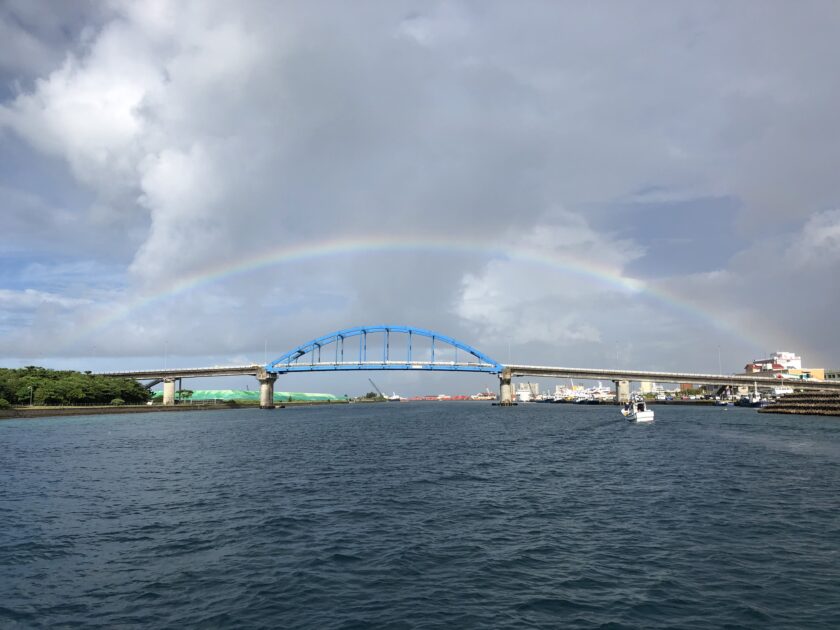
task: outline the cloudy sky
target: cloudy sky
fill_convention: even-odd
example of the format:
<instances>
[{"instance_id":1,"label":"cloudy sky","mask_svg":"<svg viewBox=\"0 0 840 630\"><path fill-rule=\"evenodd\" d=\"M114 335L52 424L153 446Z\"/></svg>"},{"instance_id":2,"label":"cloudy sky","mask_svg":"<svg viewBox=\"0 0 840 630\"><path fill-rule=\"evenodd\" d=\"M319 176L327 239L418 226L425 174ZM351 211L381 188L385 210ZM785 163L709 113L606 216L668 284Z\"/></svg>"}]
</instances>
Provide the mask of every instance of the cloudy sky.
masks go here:
<instances>
[{"instance_id":1,"label":"cloudy sky","mask_svg":"<svg viewBox=\"0 0 840 630\"><path fill-rule=\"evenodd\" d=\"M797 350L809 366L840 367L840 175L840 5L836 2L328 2L43 2L4 0L0 13L0 364L99 370L260 362L337 328L390 322L438 330L475 346L502 362L718 372L732 371L772 350ZM383 389L459 391L494 385L491 378L373 375ZM366 392L368 374L289 376L291 389Z\"/></svg>"}]
</instances>

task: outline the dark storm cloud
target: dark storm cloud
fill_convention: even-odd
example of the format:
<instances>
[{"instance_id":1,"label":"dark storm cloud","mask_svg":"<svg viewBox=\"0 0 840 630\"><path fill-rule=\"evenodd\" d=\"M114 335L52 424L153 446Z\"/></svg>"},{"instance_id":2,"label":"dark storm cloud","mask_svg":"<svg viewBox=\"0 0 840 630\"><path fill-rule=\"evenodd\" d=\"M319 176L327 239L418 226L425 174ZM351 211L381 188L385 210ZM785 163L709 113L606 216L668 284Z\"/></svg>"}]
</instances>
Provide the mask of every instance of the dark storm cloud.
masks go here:
<instances>
[{"instance_id":1,"label":"dark storm cloud","mask_svg":"<svg viewBox=\"0 0 840 630\"><path fill-rule=\"evenodd\" d=\"M0 98L8 98L21 89L31 89L35 80L53 70L63 62L68 51L82 50L85 44L102 24L113 15L107 3L90 0L75 0L71 2L48 2L37 0L6 0L0 7L0 72Z\"/></svg>"}]
</instances>

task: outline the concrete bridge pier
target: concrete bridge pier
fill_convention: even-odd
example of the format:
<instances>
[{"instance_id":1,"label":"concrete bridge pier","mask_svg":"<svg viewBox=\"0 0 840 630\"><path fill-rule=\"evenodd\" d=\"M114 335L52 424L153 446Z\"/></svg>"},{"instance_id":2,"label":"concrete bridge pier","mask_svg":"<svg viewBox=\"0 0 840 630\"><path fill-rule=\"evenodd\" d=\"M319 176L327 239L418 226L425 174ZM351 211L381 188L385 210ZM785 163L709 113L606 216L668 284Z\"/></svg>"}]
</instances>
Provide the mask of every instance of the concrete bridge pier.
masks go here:
<instances>
[{"instance_id":1,"label":"concrete bridge pier","mask_svg":"<svg viewBox=\"0 0 840 630\"><path fill-rule=\"evenodd\" d=\"M165 378L163 381L163 405L168 406L173 406L175 403L175 386L176 378Z\"/></svg>"},{"instance_id":2,"label":"concrete bridge pier","mask_svg":"<svg viewBox=\"0 0 840 630\"><path fill-rule=\"evenodd\" d=\"M499 404L502 406L511 406L513 403L513 398L512 379L510 371L506 370L499 374L500 384L500 400Z\"/></svg>"},{"instance_id":3,"label":"concrete bridge pier","mask_svg":"<svg viewBox=\"0 0 840 630\"><path fill-rule=\"evenodd\" d=\"M616 404L626 404L630 399L630 385L629 381L625 380L617 380L613 382L615 383L616 399Z\"/></svg>"},{"instance_id":4,"label":"concrete bridge pier","mask_svg":"<svg viewBox=\"0 0 840 630\"><path fill-rule=\"evenodd\" d=\"M268 373L264 370L260 370L257 375L257 378L260 384L260 409L274 409L274 384L277 379L277 375Z\"/></svg>"}]
</instances>

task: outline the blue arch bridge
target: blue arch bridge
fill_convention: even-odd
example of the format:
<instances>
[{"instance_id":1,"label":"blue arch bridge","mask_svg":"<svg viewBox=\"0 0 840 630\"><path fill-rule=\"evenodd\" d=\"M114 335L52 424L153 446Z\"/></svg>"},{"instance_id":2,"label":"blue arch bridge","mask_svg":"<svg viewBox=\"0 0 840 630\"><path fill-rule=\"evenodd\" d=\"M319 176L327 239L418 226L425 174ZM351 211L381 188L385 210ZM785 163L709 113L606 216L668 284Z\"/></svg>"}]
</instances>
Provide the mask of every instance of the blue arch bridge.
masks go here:
<instances>
[{"instance_id":1,"label":"blue arch bridge","mask_svg":"<svg viewBox=\"0 0 840 630\"><path fill-rule=\"evenodd\" d=\"M451 337L426 329L395 325L372 325L340 330L304 343L264 365L219 366L200 368L146 370L100 373L106 376L125 377L151 381L150 385L164 382L163 405L175 404L175 382L184 378L219 376L254 375L260 383L260 406L267 409L274 408L273 398L274 384L279 375L297 372L376 370L413 370L463 372L480 372L497 375L500 381L500 401L502 405L511 404L513 399L512 377L525 376L610 380L615 383L617 403L629 400L631 381L646 381L758 387L781 385L777 378L740 375L702 374L686 372L669 372L520 365L503 365L473 347ZM840 382L795 381L794 387L804 389L825 389L840 390Z\"/></svg>"}]
</instances>

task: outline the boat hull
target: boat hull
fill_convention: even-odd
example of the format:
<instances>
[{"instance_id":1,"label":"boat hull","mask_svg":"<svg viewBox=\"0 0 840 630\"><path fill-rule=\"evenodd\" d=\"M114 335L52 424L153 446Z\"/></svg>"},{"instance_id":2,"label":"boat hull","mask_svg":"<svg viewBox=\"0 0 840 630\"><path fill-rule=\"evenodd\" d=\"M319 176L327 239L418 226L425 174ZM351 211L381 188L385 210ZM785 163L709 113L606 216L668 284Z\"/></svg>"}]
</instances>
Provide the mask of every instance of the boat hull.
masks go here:
<instances>
[{"instance_id":1,"label":"boat hull","mask_svg":"<svg viewBox=\"0 0 840 630\"><path fill-rule=\"evenodd\" d=\"M652 422L654 419L654 411L648 408L643 399L637 399L629 402L621 409L621 413L629 422L642 423Z\"/></svg>"},{"instance_id":2,"label":"boat hull","mask_svg":"<svg viewBox=\"0 0 840 630\"><path fill-rule=\"evenodd\" d=\"M644 423L653 422L654 418L654 412L650 410L639 412L633 412L629 413L626 417L628 421L638 423Z\"/></svg>"}]
</instances>

